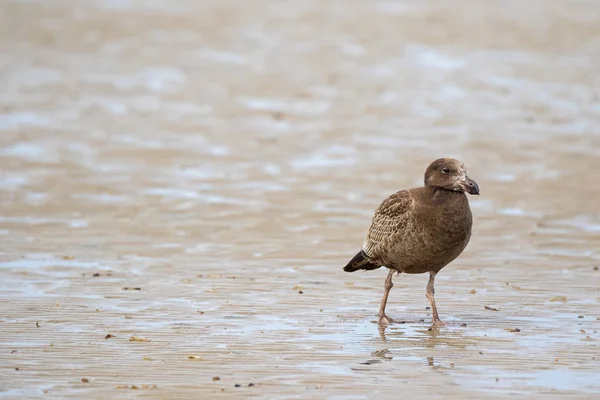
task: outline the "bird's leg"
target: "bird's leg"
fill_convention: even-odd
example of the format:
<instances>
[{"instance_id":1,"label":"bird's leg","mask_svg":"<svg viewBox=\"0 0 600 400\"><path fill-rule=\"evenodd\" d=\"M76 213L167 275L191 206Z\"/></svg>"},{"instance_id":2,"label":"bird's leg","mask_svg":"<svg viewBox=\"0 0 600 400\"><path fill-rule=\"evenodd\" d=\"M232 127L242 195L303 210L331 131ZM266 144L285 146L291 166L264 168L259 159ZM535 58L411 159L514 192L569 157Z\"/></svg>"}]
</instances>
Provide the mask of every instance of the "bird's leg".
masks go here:
<instances>
[{"instance_id":1,"label":"bird's leg","mask_svg":"<svg viewBox=\"0 0 600 400\"><path fill-rule=\"evenodd\" d=\"M385 309L389 294L389 293L393 286L392 278L395 271L390 269L390 270L385 281L383 298L382 299L380 308L378 316L379 316L379 324L387 324L392 323L395 321L389 317L385 314Z\"/></svg>"},{"instance_id":2,"label":"bird's leg","mask_svg":"<svg viewBox=\"0 0 600 400\"><path fill-rule=\"evenodd\" d=\"M439 326L446 325L440 320L436 305L434 297L435 292L434 285L434 280L437 272L431 271L429 280L427 286L426 296L430 302L432 311L432 321L433 325Z\"/></svg>"}]
</instances>

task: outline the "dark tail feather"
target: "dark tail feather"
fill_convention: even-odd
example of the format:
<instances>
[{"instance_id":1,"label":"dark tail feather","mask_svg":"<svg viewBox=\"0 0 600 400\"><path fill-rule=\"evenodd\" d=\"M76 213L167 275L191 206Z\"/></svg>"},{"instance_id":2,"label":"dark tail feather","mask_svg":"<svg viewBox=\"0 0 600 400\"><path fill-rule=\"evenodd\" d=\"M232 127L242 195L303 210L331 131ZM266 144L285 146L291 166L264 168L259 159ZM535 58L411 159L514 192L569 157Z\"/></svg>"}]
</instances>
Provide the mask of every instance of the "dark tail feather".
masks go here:
<instances>
[{"instance_id":1,"label":"dark tail feather","mask_svg":"<svg viewBox=\"0 0 600 400\"><path fill-rule=\"evenodd\" d=\"M368 260L368 255L361 250L359 253L357 253L343 269L346 272L354 272L358 270L373 270L377 269L382 266L375 264Z\"/></svg>"}]
</instances>

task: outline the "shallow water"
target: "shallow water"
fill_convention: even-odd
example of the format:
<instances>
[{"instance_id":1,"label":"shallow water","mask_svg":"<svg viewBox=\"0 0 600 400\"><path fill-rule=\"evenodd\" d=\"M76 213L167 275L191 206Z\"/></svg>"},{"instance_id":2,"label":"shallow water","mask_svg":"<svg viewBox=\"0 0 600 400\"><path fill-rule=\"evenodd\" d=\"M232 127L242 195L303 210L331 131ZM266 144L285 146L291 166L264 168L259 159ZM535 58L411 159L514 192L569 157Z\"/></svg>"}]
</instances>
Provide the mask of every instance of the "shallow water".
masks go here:
<instances>
[{"instance_id":1,"label":"shallow water","mask_svg":"<svg viewBox=\"0 0 600 400\"><path fill-rule=\"evenodd\" d=\"M0 15L0 246L0 397L47 398L307 398L347 399L394 398L400 393L416 398L529 397L592 398L600 393L599 349L600 257L600 186L595 185L600 153L600 3L592 1L455 1L451 3L394 1L103 1L4 1ZM380 330L375 322L386 271L346 274L340 269L359 249L373 209L392 191L420 184L425 166L440 155L461 158L483 193L470 198L475 220L472 242L462 256L438 275L436 298L442 317L454 325L429 331L425 275L397 276L388 307L390 316L406 322Z\"/></svg>"}]
</instances>

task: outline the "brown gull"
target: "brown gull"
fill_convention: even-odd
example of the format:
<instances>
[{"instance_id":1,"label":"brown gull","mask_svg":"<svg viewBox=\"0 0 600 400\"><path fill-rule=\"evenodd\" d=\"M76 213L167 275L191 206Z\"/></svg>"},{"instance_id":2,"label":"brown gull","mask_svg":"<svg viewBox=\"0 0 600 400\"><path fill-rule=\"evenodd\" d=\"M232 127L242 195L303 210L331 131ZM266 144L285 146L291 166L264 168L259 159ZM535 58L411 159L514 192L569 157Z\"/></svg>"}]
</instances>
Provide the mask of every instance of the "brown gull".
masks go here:
<instances>
[{"instance_id":1,"label":"brown gull","mask_svg":"<svg viewBox=\"0 0 600 400\"><path fill-rule=\"evenodd\" d=\"M384 313L389 293L393 285L392 278L394 273L418 274L429 272L426 296L431 304L433 325L443 325L439 317L434 298L434 280L437 273L460 255L467 245L471 237L472 215L466 194L479 195L479 188L477 183L468 177L463 163L455 159L441 158L430 164L425 173L425 186L396 192L383 201L374 213L371 224L361 249L343 269L347 272L354 272L358 270L374 270L383 266L389 269L379 312L379 324L387 324L394 321Z\"/></svg>"}]
</instances>

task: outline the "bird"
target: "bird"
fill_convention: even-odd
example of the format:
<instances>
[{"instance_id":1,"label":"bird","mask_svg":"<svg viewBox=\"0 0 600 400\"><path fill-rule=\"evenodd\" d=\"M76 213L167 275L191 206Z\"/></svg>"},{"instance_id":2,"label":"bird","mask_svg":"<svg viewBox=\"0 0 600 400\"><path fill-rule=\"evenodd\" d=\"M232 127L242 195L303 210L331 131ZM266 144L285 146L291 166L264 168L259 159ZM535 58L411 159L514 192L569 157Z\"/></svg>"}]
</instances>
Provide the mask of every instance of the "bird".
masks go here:
<instances>
[{"instance_id":1,"label":"bird","mask_svg":"<svg viewBox=\"0 0 600 400\"><path fill-rule=\"evenodd\" d=\"M382 267L389 269L384 286L384 291L378 315L378 324L385 325L396 322L386 315L385 309L390 291L394 285L392 280L394 273L417 274L430 273L425 295L430 302L432 313L432 325L441 326L446 325L440 318L436 307L434 281L439 271L458 257L470 242L473 220L467 195L479 195L480 191L477 183L468 176L465 166L461 161L451 158L441 158L432 162L427 168L424 175L424 186L410 189L401 190L388 196L376 209L361 249L342 270L348 272L377 270Z\"/></svg>"}]
</instances>

